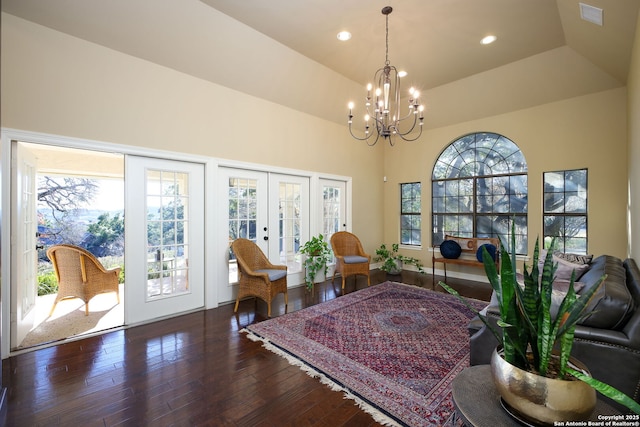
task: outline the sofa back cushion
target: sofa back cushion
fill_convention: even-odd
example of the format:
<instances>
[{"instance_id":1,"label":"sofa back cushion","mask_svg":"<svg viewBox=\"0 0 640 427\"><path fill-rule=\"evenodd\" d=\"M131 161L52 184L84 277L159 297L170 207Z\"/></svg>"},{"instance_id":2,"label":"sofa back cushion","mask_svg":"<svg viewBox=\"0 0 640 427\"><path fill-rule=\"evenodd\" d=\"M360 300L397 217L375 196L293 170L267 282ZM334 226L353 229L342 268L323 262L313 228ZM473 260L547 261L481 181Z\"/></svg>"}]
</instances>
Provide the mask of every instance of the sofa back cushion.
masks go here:
<instances>
[{"instance_id":1,"label":"sofa back cushion","mask_svg":"<svg viewBox=\"0 0 640 427\"><path fill-rule=\"evenodd\" d=\"M579 324L596 328L621 330L624 326L633 312L635 305L631 294L626 284L626 271L621 260L613 256L603 255L596 258L591 262L589 270L580 277L580 282L584 283L584 288L579 292L582 294L595 285L602 274L608 274L606 279L589 304L585 313L592 313Z\"/></svg>"}]
</instances>

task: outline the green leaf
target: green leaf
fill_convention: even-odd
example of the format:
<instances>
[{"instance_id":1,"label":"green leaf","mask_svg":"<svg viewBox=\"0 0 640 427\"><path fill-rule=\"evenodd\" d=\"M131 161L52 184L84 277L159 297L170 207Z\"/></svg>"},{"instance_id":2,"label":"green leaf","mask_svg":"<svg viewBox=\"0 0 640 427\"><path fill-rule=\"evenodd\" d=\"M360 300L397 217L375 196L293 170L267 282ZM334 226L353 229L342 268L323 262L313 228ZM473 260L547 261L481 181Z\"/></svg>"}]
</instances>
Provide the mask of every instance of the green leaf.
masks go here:
<instances>
[{"instance_id":1,"label":"green leaf","mask_svg":"<svg viewBox=\"0 0 640 427\"><path fill-rule=\"evenodd\" d=\"M485 272L490 283L495 293L497 298L501 306L502 296L502 290L499 276L496 267L495 263L492 261L486 261L490 256L485 257L483 251L483 261ZM486 247L482 249L486 251Z\"/></svg>"},{"instance_id":2,"label":"green leaf","mask_svg":"<svg viewBox=\"0 0 640 427\"><path fill-rule=\"evenodd\" d=\"M587 306L606 278L608 276L605 274L589 289L579 296L569 310L569 315L565 323L563 324L558 332L559 335L565 332L564 330L574 325L584 317L584 311Z\"/></svg>"},{"instance_id":3,"label":"green leaf","mask_svg":"<svg viewBox=\"0 0 640 427\"><path fill-rule=\"evenodd\" d=\"M501 241L501 262L500 275L498 276L494 261L487 250L483 247L483 262L486 273L498 298L502 323L510 326L503 327L503 347L505 360L512 364L526 370L528 364L526 356L527 342L527 336L518 302L519 298L517 294L521 291L517 282L516 273L516 264L515 249L509 255ZM511 247L515 248L515 223L512 225L511 242Z\"/></svg>"},{"instance_id":4,"label":"green leaf","mask_svg":"<svg viewBox=\"0 0 640 427\"><path fill-rule=\"evenodd\" d=\"M569 367L567 368L567 372L586 383L605 396L626 407L635 413L640 415L640 404L622 392L611 386L601 382L590 376Z\"/></svg>"},{"instance_id":5,"label":"green leaf","mask_svg":"<svg viewBox=\"0 0 640 427\"><path fill-rule=\"evenodd\" d=\"M555 335L552 330L552 325L550 313L552 288L556 267L553 262L553 248L555 248L555 238L554 238L548 251L545 258L542 275L540 282L540 305L539 309L537 346L538 346L540 357L538 368L541 375L546 375L553 348L555 339Z\"/></svg>"}]
</instances>

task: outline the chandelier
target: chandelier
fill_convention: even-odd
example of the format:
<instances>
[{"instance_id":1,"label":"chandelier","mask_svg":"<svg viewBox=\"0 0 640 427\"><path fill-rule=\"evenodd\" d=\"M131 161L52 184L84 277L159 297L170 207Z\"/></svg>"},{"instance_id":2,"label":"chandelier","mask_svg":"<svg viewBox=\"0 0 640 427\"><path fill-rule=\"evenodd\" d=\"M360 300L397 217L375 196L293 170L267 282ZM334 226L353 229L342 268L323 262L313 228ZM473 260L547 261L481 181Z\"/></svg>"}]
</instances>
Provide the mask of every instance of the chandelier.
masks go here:
<instances>
[{"instance_id":1,"label":"chandelier","mask_svg":"<svg viewBox=\"0 0 640 427\"><path fill-rule=\"evenodd\" d=\"M424 106L420 104L419 92L413 88L409 88L408 108L407 113L402 117L401 112L400 79L405 73L399 73L396 68L389 63L389 32L388 28L389 16L393 9L389 6L385 6L381 12L386 18L386 40L385 63L383 67L377 70L374 76L375 88L370 82L367 86L367 94L365 100L366 114L364 118L364 137L355 136L352 129L353 110L354 106L353 101L349 103L348 125L351 136L358 140L365 140L369 146L375 145L380 137L388 140L391 146L395 145L394 135L406 141L416 141L422 133ZM401 122L409 128L400 129ZM418 134L414 136L410 136L414 131ZM371 132L373 127L376 132Z\"/></svg>"}]
</instances>

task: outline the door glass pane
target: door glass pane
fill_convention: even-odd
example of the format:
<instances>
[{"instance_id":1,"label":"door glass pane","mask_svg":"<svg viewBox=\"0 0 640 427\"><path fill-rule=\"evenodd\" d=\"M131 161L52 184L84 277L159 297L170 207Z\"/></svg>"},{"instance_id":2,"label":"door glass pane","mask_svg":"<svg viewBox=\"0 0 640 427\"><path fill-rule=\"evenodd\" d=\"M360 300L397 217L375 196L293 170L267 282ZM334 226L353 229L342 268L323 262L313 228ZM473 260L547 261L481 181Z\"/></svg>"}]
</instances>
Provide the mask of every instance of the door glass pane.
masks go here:
<instances>
[{"instance_id":1,"label":"door glass pane","mask_svg":"<svg viewBox=\"0 0 640 427\"><path fill-rule=\"evenodd\" d=\"M190 292L188 281L188 264L189 244L187 240L189 223L189 201L188 174L174 171L147 170L146 176L147 248L147 300L184 294Z\"/></svg>"},{"instance_id":2,"label":"door glass pane","mask_svg":"<svg viewBox=\"0 0 640 427\"><path fill-rule=\"evenodd\" d=\"M322 233L325 237L325 241L330 241L331 235L340 230L342 221L341 216L341 188L336 186L323 186L323 228Z\"/></svg>"},{"instance_id":3,"label":"door glass pane","mask_svg":"<svg viewBox=\"0 0 640 427\"><path fill-rule=\"evenodd\" d=\"M302 271L302 265L300 259L297 255L300 244L301 236L301 194L302 188L300 184L287 182L280 182L279 187L279 251L281 263L287 265L289 273Z\"/></svg>"},{"instance_id":4,"label":"door glass pane","mask_svg":"<svg viewBox=\"0 0 640 427\"><path fill-rule=\"evenodd\" d=\"M25 162L23 163L22 184L22 201L23 213L22 231L24 234L22 238L29 246L23 247L22 262L23 281L22 285L24 290L21 315L26 316L35 304L36 298L36 290L37 252L35 248L34 238L37 232L36 209L35 205L36 195L34 195L36 170L34 166Z\"/></svg>"},{"instance_id":5,"label":"door glass pane","mask_svg":"<svg viewBox=\"0 0 640 427\"><path fill-rule=\"evenodd\" d=\"M257 237L256 231L257 215L257 191L258 179L236 178L231 177L228 183L228 204L229 208L228 217L229 239L229 283L234 283L238 281L238 272L236 259L230 248L231 243L238 238L245 238L255 242Z\"/></svg>"}]
</instances>

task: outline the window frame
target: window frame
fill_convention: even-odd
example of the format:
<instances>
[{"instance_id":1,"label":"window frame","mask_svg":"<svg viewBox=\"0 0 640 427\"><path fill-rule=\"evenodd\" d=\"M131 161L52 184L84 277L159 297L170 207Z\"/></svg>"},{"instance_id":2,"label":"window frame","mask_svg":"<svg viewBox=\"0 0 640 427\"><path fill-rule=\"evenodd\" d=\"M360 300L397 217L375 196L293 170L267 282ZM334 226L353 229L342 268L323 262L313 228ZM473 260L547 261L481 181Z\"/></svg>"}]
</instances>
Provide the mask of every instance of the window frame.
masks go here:
<instances>
[{"instance_id":1,"label":"window frame","mask_svg":"<svg viewBox=\"0 0 640 427\"><path fill-rule=\"evenodd\" d=\"M556 237L556 243L555 250L585 255L588 254L588 168L581 168L577 169L572 169L552 171L545 171L542 175L542 183L543 187L542 196L543 200L542 213L542 227L544 247L548 249L553 238ZM584 237L568 236L566 234L567 219L578 219L583 218L581 230L583 230ZM581 189L579 183L576 191L567 191L567 176L584 172L584 177L580 182L585 185ZM547 224L549 218L562 218L562 235L554 235L546 233L549 228ZM562 174L562 191L548 191L548 185L556 188L547 177L548 173L550 175L557 175ZM577 197L583 196L583 207L580 209L567 211L567 205L572 196ZM558 200L557 194L563 195L560 198L562 202L562 211L554 210L547 210L549 197ZM567 242L571 240L580 241L585 241L582 248L571 245L567 249Z\"/></svg>"},{"instance_id":2,"label":"window frame","mask_svg":"<svg viewBox=\"0 0 640 427\"><path fill-rule=\"evenodd\" d=\"M525 256L528 251L528 171L524 155L518 146L507 137L493 132L477 132L465 135L455 140L445 147L434 164L432 175L432 194L431 237L433 246L439 245L447 234L463 237L497 237L501 239L506 249L510 251L512 223L516 220L516 254ZM502 185L494 185L494 180L498 180Z\"/></svg>"}]
</instances>

